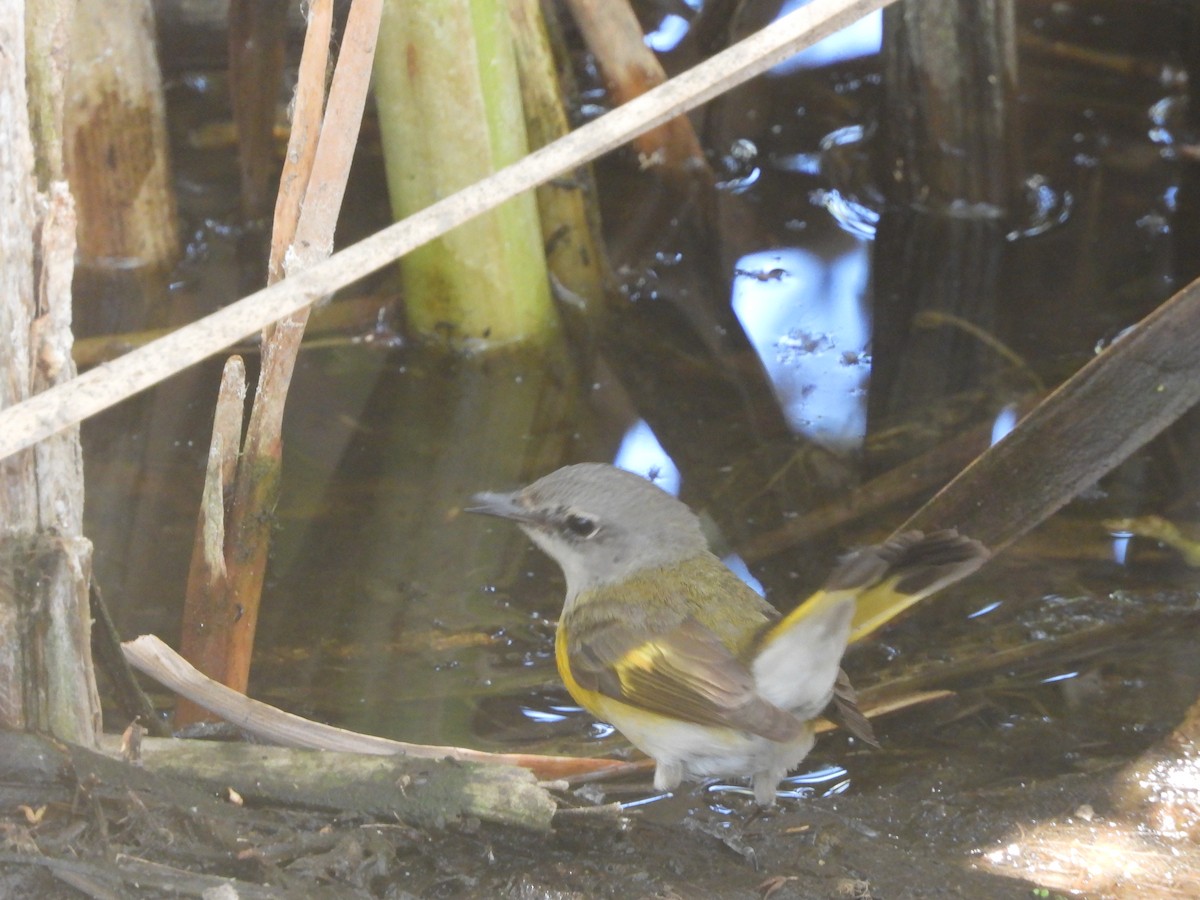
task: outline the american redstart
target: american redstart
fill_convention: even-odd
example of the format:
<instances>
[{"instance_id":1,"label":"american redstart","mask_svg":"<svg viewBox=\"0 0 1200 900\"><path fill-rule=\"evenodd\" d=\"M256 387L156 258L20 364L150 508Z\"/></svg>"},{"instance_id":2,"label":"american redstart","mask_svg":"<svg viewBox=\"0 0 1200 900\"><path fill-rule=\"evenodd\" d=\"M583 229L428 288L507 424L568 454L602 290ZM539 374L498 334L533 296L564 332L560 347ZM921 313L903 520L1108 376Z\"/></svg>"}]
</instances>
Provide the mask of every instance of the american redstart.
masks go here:
<instances>
[{"instance_id":1,"label":"american redstart","mask_svg":"<svg viewBox=\"0 0 1200 900\"><path fill-rule=\"evenodd\" d=\"M699 519L685 504L638 475L601 464L579 464L557 470L516 493L477 493L472 511L514 520L561 567L566 578L566 597L556 636L557 668L571 696L595 716L613 725L656 762L654 785L658 790L674 790L684 777L749 776L759 805L772 806L779 781L806 756L815 741L812 722L832 700L857 600L884 590L911 599L923 597L977 569L989 556L982 544L949 531L908 533L846 556L821 588L784 618L709 551Z\"/></svg>"}]
</instances>

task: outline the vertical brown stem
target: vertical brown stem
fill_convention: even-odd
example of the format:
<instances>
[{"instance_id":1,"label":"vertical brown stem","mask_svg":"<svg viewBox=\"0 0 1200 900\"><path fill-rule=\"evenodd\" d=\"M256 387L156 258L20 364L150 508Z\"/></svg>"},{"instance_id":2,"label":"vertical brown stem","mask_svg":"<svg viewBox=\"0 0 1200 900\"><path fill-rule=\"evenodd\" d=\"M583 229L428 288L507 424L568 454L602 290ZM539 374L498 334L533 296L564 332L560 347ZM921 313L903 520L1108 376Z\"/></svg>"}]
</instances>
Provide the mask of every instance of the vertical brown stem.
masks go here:
<instances>
[{"instance_id":1,"label":"vertical brown stem","mask_svg":"<svg viewBox=\"0 0 1200 900\"><path fill-rule=\"evenodd\" d=\"M229 8L229 58L231 99L238 143L243 218L252 221L266 217L270 202L270 178L275 166L273 133L276 103L283 70L287 7L287 0L231 0Z\"/></svg>"},{"instance_id":2,"label":"vertical brown stem","mask_svg":"<svg viewBox=\"0 0 1200 900\"><path fill-rule=\"evenodd\" d=\"M112 331L144 326L179 251L174 195L171 189L162 85L155 50L153 11L149 0L113 4L107 0L79 0L75 11L65 117L65 165L78 210L79 276L90 290L76 292L92 301L76 307L77 326L86 331Z\"/></svg>"},{"instance_id":3,"label":"vertical brown stem","mask_svg":"<svg viewBox=\"0 0 1200 900\"><path fill-rule=\"evenodd\" d=\"M210 609L221 627L219 637L200 633L208 624L204 618L187 618L184 638L202 654L195 661L210 675L242 693L246 690L281 472L283 408L308 314L307 308L265 330L261 371L242 453L233 472L227 448L236 446L240 420L230 415L220 444L214 439L201 526L197 536L189 592L197 594L196 610ZM324 121L325 73L332 20L332 0L313 0L301 66L292 133L277 201L269 278L272 282L329 254L364 104L380 11L380 0L358 0L351 11ZM182 705L184 718L193 712Z\"/></svg>"},{"instance_id":4,"label":"vertical brown stem","mask_svg":"<svg viewBox=\"0 0 1200 900\"><path fill-rule=\"evenodd\" d=\"M180 652L200 670L218 677L227 672L229 633L238 617L229 588L225 551L225 514L226 492L231 490L237 468L246 388L244 363L235 355L226 361L218 394L204 488L198 519L184 605ZM207 712L184 698L180 698L175 711L175 727L180 727L212 718Z\"/></svg>"}]
</instances>

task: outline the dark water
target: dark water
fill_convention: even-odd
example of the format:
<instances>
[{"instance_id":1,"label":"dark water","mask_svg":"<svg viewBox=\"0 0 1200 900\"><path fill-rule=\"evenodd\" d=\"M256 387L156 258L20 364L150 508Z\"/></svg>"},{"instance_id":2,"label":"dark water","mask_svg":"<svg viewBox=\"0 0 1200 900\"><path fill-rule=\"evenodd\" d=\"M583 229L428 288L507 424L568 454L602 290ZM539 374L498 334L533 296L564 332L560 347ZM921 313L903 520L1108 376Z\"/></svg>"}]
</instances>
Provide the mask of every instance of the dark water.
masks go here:
<instances>
[{"instance_id":1,"label":"dark water","mask_svg":"<svg viewBox=\"0 0 1200 900\"><path fill-rule=\"evenodd\" d=\"M553 671L553 630L563 587L556 568L510 527L460 514L473 491L514 487L569 461L604 460L650 474L705 513L717 548L732 559L756 537L843 497L857 485L1062 379L1193 276L1197 257L1179 242L1195 228L1188 217L1183 84L1149 75L1179 66L1184 26L1170 4L1024 4L1023 32L1044 43L1023 46L1021 96L1030 202L986 248L995 276L983 328L1013 355L975 347L967 375L915 378L899 403L893 394L929 347L875 331L888 285L912 275L878 268L878 234L889 222L865 164L881 99L877 56L869 54L761 79L711 106L701 128L723 187L711 208L682 204L618 153L597 169L621 297L608 324L557 361L453 357L397 339L390 325L304 350L288 402L284 478L250 691L257 697L320 720L406 740L545 752L623 752L622 739L572 705ZM795 791L836 794L891 783L924 751L936 756L950 743L962 768L946 773L946 792L987 770L983 780L1070 770L1134 752L1168 729L1193 697L1199 675L1189 635L1200 577L1149 542L1114 540L1102 519L1151 512L1196 519L1194 428L1185 422L943 600L851 653L848 663L861 684L1087 631L1095 639L1021 663L932 684L962 689L960 704L885 727L906 755L867 755L837 736L819 745ZM219 365L188 372L86 425L89 533L96 543L96 572L125 635L153 632L175 642ZM182 148L189 127L222 114L218 86L195 74L173 88L178 180L193 242L174 293L199 307L232 300L250 267L240 258L230 155ZM784 610L813 589L841 549L884 536L940 485L931 483L863 520L839 521L785 552L749 560L748 572ZM357 166L342 240L380 225L380 166L368 149ZM1053 56L1044 44L1065 37L1108 56L1085 62ZM875 366L884 342L895 381L881 386ZM954 325L940 324L931 340L962 340ZM928 277L937 278L940 245L932 246ZM1136 59L1134 74L1100 63ZM707 794L718 812L733 794ZM390 302L391 280L371 283Z\"/></svg>"}]
</instances>

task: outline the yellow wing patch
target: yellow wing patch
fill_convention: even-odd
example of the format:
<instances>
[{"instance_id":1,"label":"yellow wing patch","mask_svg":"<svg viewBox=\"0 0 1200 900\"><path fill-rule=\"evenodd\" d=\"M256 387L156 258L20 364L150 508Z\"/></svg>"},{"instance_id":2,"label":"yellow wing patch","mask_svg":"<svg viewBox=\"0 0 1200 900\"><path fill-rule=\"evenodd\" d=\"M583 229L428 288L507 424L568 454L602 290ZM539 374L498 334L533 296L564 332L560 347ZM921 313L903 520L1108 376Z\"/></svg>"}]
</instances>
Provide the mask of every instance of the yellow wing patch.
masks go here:
<instances>
[{"instance_id":1,"label":"yellow wing patch","mask_svg":"<svg viewBox=\"0 0 1200 900\"><path fill-rule=\"evenodd\" d=\"M622 631L618 623L592 634L572 635L569 623L561 623L555 645L560 673L571 695L587 709L599 715L612 699L644 712L658 714L666 719L741 730L780 741L793 740L802 731L803 723L788 712L769 703L757 693L752 674L711 631L689 617L675 627L649 640L639 640L633 631ZM614 638L614 629L625 639Z\"/></svg>"}]
</instances>

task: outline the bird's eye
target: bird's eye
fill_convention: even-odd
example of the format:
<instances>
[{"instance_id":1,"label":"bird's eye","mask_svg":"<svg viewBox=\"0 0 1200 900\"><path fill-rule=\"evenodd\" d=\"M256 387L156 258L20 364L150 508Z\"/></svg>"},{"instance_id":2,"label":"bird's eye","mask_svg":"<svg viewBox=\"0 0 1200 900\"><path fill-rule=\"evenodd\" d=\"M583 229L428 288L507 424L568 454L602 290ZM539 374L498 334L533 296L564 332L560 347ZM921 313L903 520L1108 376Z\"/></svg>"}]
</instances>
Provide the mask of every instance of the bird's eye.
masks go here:
<instances>
[{"instance_id":1,"label":"bird's eye","mask_svg":"<svg viewBox=\"0 0 1200 900\"><path fill-rule=\"evenodd\" d=\"M566 528L576 536L584 538L588 538L595 534L597 530L597 525L595 520L585 515L575 513L571 513L566 516L565 521Z\"/></svg>"}]
</instances>

